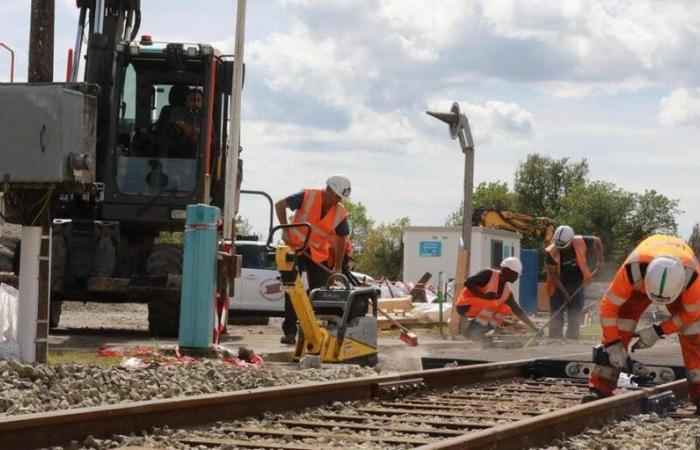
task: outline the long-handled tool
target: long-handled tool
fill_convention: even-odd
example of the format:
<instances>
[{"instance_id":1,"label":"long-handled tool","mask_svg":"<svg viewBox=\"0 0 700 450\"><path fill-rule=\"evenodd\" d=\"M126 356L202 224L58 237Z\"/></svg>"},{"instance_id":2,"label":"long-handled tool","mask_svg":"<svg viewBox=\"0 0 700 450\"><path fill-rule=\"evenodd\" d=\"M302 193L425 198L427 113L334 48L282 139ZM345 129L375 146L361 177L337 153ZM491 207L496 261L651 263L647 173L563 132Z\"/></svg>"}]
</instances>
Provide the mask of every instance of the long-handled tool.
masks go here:
<instances>
[{"instance_id":1,"label":"long-handled tool","mask_svg":"<svg viewBox=\"0 0 700 450\"><path fill-rule=\"evenodd\" d=\"M566 301L563 305L552 314L547 322L534 333L524 346L527 347L535 340L540 336L544 329L548 327L552 321L558 317L566 308L566 307L570 305L571 301ZM584 285L583 282L569 297L572 299L583 289ZM591 274L591 278L597 274L598 270L599 269L595 269Z\"/></svg>"},{"instance_id":2,"label":"long-handled tool","mask_svg":"<svg viewBox=\"0 0 700 450\"><path fill-rule=\"evenodd\" d=\"M409 329L391 317L377 306L377 312L386 318L401 331L399 338L400 340L410 346L418 346L418 336ZM361 284L358 279L347 269L345 274L352 284L356 286L362 285ZM330 274L334 273L328 267L323 264L317 264L314 262L319 267ZM313 262L310 255L305 251L302 253Z\"/></svg>"}]
</instances>

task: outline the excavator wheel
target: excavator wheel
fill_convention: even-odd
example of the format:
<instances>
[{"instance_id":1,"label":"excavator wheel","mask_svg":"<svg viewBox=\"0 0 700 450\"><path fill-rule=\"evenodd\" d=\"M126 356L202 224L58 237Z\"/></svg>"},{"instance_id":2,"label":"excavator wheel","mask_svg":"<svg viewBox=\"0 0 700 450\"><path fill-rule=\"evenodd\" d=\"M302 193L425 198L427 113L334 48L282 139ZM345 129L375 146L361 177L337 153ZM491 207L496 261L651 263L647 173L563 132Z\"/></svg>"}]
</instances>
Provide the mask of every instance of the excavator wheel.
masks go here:
<instances>
[{"instance_id":1,"label":"excavator wheel","mask_svg":"<svg viewBox=\"0 0 700 450\"><path fill-rule=\"evenodd\" d=\"M180 291L157 292L148 303L149 334L156 336L170 337L178 335L180 310ZM147 271L150 276L166 276L170 274L182 274L183 256L182 244L155 244L147 262Z\"/></svg>"}]
</instances>

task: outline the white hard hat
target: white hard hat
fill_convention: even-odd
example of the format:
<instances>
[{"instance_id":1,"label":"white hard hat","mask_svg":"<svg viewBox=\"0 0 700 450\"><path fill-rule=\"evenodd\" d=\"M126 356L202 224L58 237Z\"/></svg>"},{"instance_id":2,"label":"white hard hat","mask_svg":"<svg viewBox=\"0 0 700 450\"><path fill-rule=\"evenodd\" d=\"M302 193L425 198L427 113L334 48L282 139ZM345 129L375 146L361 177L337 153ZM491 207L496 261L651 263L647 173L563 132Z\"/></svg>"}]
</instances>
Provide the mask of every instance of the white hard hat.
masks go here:
<instances>
[{"instance_id":1,"label":"white hard hat","mask_svg":"<svg viewBox=\"0 0 700 450\"><path fill-rule=\"evenodd\" d=\"M554 243L556 247L560 248L564 248L568 246L572 241L574 237L574 230L570 226L562 225L557 227L554 233Z\"/></svg>"},{"instance_id":2,"label":"white hard hat","mask_svg":"<svg viewBox=\"0 0 700 450\"><path fill-rule=\"evenodd\" d=\"M350 180L346 177L340 174L335 174L327 179L327 186L335 193L342 198L347 200L350 196L351 192L351 185Z\"/></svg>"},{"instance_id":3,"label":"white hard hat","mask_svg":"<svg viewBox=\"0 0 700 450\"><path fill-rule=\"evenodd\" d=\"M507 268L515 272L519 275L521 274L523 269L521 261L515 257L506 257L500 264L500 268Z\"/></svg>"},{"instance_id":4,"label":"white hard hat","mask_svg":"<svg viewBox=\"0 0 700 450\"><path fill-rule=\"evenodd\" d=\"M679 296L685 285L685 271L684 267L680 261L674 257L670 256L657 256L648 265L644 279L647 295L650 300L658 304L668 304L674 301Z\"/></svg>"}]
</instances>

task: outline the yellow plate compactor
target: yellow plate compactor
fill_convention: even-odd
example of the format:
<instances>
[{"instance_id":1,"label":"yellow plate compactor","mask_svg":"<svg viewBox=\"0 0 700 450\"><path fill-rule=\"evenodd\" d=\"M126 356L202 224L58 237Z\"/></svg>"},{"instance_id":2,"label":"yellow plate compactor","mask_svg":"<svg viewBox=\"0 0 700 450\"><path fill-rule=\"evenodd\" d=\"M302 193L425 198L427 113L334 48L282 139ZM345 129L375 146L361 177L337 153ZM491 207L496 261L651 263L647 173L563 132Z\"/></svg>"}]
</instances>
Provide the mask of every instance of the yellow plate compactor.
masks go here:
<instances>
[{"instance_id":1,"label":"yellow plate compactor","mask_svg":"<svg viewBox=\"0 0 700 450\"><path fill-rule=\"evenodd\" d=\"M303 285L298 266L298 258L307 247L311 226L307 223L278 225L272 229L268 239L268 248L274 251L276 265L280 273L285 292L289 297L298 319L301 330L294 357L302 367L317 367L322 363L348 363L372 366L377 365L377 301L381 291L375 287L351 287L345 275L335 274L330 277L325 287L315 289L308 295ZM301 248L295 250L284 244L280 244L274 249L270 246L275 230L296 227L306 228L305 233L307 240ZM369 303L373 304L372 313L369 315ZM338 282L342 283L342 287L333 287Z\"/></svg>"}]
</instances>

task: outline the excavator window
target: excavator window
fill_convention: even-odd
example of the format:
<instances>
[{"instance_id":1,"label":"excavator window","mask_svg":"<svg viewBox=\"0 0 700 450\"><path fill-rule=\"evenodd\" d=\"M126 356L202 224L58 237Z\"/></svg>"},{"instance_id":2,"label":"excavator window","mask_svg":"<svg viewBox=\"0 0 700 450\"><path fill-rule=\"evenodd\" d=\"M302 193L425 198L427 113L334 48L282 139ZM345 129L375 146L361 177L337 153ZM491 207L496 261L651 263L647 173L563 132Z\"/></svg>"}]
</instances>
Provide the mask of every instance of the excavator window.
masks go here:
<instances>
[{"instance_id":1,"label":"excavator window","mask_svg":"<svg viewBox=\"0 0 700 450\"><path fill-rule=\"evenodd\" d=\"M116 181L118 189L124 194L143 195L187 196L193 192L197 184L198 153L199 133L202 121L201 104L202 87L195 75L191 81L177 79L184 78L182 74L163 73L129 64L125 72L119 116L116 165Z\"/></svg>"}]
</instances>

